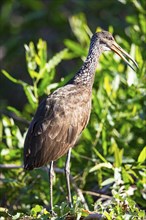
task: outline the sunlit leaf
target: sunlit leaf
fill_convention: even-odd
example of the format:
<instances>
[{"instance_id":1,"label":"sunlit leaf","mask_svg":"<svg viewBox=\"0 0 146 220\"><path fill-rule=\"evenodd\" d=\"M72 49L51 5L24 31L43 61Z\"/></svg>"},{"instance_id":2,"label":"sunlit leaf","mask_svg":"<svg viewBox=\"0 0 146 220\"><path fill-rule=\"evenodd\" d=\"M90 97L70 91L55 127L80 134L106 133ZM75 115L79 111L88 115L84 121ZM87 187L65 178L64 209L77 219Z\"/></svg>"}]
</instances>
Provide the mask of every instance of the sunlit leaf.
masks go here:
<instances>
[{"instance_id":1,"label":"sunlit leaf","mask_svg":"<svg viewBox=\"0 0 146 220\"><path fill-rule=\"evenodd\" d=\"M54 56L53 57L53 58L48 61L45 65L43 69L41 69L39 75L39 79L43 78L46 72L46 70L48 75L50 71L51 73L51 70L55 68L57 64L58 65L61 61L61 60L66 58L67 54L67 51L69 50L65 49L59 52Z\"/></svg>"},{"instance_id":2,"label":"sunlit leaf","mask_svg":"<svg viewBox=\"0 0 146 220\"><path fill-rule=\"evenodd\" d=\"M17 109L11 106L8 106L7 109L14 113L19 117L23 117L22 116L21 112Z\"/></svg>"},{"instance_id":3,"label":"sunlit leaf","mask_svg":"<svg viewBox=\"0 0 146 220\"><path fill-rule=\"evenodd\" d=\"M146 146L145 146L140 153L138 157L138 162L141 163L146 162Z\"/></svg>"},{"instance_id":4,"label":"sunlit leaf","mask_svg":"<svg viewBox=\"0 0 146 220\"><path fill-rule=\"evenodd\" d=\"M117 145L117 144L113 138L112 141L113 139L112 143L112 147L115 157L115 167L117 167L117 168L121 166L122 162L122 160L124 149L119 149Z\"/></svg>"},{"instance_id":5,"label":"sunlit leaf","mask_svg":"<svg viewBox=\"0 0 146 220\"><path fill-rule=\"evenodd\" d=\"M102 130L102 146L104 153L105 156L107 153L107 145L106 134L107 134L104 128Z\"/></svg>"},{"instance_id":6,"label":"sunlit leaf","mask_svg":"<svg viewBox=\"0 0 146 220\"><path fill-rule=\"evenodd\" d=\"M93 150L98 157L105 163L109 163L108 162L99 152L96 148L93 148Z\"/></svg>"},{"instance_id":7,"label":"sunlit leaf","mask_svg":"<svg viewBox=\"0 0 146 220\"><path fill-rule=\"evenodd\" d=\"M89 34L91 37L92 33L89 28L87 24L86 19L83 13L80 13L80 14L72 16L73 17L70 17L69 21L72 28L72 30L77 38L81 44L83 44L87 42L89 42Z\"/></svg>"},{"instance_id":8,"label":"sunlit leaf","mask_svg":"<svg viewBox=\"0 0 146 220\"><path fill-rule=\"evenodd\" d=\"M112 94L111 93L111 89L112 90L110 81L108 76L105 76L104 81L104 87L108 95Z\"/></svg>"},{"instance_id":9,"label":"sunlit leaf","mask_svg":"<svg viewBox=\"0 0 146 220\"><path fill-rule=\"evenodd\" d=\"M96 165L89 170L89 172L93 172L103 167L110 169L114 168L113 167L112 164L108 163L100 163Z\"/></svg>"},{"instance_id":10,"label":"sunlit leaf","mask_svg":"<svg viewBox=\"0 0 146 220\"><path fill-rule=\"evenodd\" d=\"M83 55L84 57L86 55L86 51L83 50L80 44L73 41L67 39L67 40L64 41L65 45L76 54L79 56Z\"/></svg>"},{"instance_id":11,"label":"sunlit leaf","mask_svg":"<svg viewBox=\"0 0 146 220\"><path fill-rule=\"evenodd\" d=\"M37 109L36 108L38 104L38 101L34 95L32 91L32 87L27 85L25 86L24 84L23 89L24 87L24 91L26 95L29 102L33 108L33 109Z\"/></svg>"},{"instance_id":12,"label":"sunlit leaf","mask_svg":"<svg viewBox=\"0 0 146 220\"><path fill-rule=\"evenodd\" d=\"M11 81L14 83L22 85L24 85L24 82L13 77L6 71L4 70L2 70L2 72L5 76L6 77Z\"/></svg>"},{"instance_id":13,"label":"sunlit leaf","mask_svg":"<svg viewBox=\"0 0 146 220\"><path fill-rule=\"evenodd\" d=\"M114 178L110 178L106 179L105 181L103 181L101 185L104 186L108 185L114 182Z\"/></svg>"}]
</instances>

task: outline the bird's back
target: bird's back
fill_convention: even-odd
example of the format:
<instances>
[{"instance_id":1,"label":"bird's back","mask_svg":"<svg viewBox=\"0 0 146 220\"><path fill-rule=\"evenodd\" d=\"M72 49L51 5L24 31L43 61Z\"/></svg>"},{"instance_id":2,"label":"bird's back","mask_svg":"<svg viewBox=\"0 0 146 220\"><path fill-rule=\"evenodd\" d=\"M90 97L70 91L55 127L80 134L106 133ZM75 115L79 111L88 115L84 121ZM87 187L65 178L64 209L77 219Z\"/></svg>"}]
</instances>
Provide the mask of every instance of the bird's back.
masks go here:
<instances>
[{"instance_id":1,"label":"bird's back","mask_svg":"<svg viewBox=\"0 0 146 220\"><path fill-rule=\"evenodd\" d=\"M73 147L78 137L87 124L90 115L91 105L91 90L85 86L82 86L69 84L58 89L41 102L33 119L31 123L25 140L24 149L24 169L32 169L36 167L40 167L44 165L53 160L56 160L62 156L68 151L70 147Z\"/></svg>"}]
</instances>

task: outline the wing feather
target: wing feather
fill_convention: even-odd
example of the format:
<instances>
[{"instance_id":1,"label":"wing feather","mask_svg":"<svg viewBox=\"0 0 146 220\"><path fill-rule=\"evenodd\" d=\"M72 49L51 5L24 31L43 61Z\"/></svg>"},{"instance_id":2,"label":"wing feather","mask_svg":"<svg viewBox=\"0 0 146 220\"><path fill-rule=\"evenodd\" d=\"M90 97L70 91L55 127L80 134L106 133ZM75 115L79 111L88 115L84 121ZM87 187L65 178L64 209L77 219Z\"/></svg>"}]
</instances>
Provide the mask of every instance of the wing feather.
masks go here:
<instances>
[{"instance_id":1,"label":"wing feather","mask_svg":"<svg viewBox=\"0 0 146 220\"><path fill-rule=\"evenodd\" d=\"M40 105L30 125L26 138L24 146L24 165L25 169L33 169L34 167L38 167L42 166L46 164L52 160L56 160L67 152L70 147L73 147L79 135L86 125L89 117L88 116L90 112L90 102L88 102L82 98L82 103L79 102L75 96L71 104L66 97L63 98L55 98L52 96L48 96L48 98L43 101ZM73 105L72 103L76 103Z\"/></svg>"}]
</instances>

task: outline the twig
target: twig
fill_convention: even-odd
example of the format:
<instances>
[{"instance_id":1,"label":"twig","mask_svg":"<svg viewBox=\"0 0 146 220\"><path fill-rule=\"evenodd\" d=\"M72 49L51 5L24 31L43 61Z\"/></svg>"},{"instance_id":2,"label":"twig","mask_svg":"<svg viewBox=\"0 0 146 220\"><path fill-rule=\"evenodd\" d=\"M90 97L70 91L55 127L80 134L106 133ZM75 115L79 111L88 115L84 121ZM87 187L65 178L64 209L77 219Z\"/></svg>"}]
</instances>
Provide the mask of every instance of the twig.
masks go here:
<instances>
[{"instance_id":1,"label":"twig","mask_svg":"<svg viewBox=\"0 0 146 220\"><path fill-rule=\"evenodd\" d=\"M18 165L20 166L13 164L0 164L0 168L3 169L16 169L23 168L23 165Z\"/></svg>"},{"instance_id":2,"label":"twig","mask_svg":"<svg viewBox=\"0 0 146 220\"><path fill-rule=\"evenodd\" d=\"M7 164L0 164L0 169L18 169L22 168L23 170L23 165L8 164ZM58 173L64 173L64 170L60 168L54 168L55 172ZM37 169L43 169L43 171L45 167L41 167L43 168L34 168Z\"/></svg>"},{"instance_id":3,"label":"twig","mask_svg":"<svg viewBox=\"0 0 146 220\"><path fill-rule=\"evenodd\" d=\"M87 194L89 194L95 196L104 198L111 199L113 197L106 195L102 194L90 191L82 191L82 193Z\"/></svg>"}]
</instances>

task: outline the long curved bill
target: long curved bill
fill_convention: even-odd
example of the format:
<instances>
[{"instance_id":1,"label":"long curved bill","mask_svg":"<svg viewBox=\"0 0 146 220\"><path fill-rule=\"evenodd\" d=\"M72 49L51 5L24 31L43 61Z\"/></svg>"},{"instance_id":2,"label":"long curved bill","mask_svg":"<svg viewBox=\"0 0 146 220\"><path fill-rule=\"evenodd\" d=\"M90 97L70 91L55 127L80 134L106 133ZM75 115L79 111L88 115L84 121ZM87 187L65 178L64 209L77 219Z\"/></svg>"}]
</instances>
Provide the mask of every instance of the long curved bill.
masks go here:
<instances>
[{"instance_id":1,"label":"long curved bill","mask_svg":"<svg viewBox=\"0 0 146 220\"><path fill-rule=\"evenodd\" d=\"M137 68L138 68L138 65L134 59L124 50L115 42L111 45L110 49L111 47L111 51L112 50L120 56L125 62L127 64L135 71L135 70L130 63L126 58L126 57L130 59Z\"/></svg>"}]
</instances>

